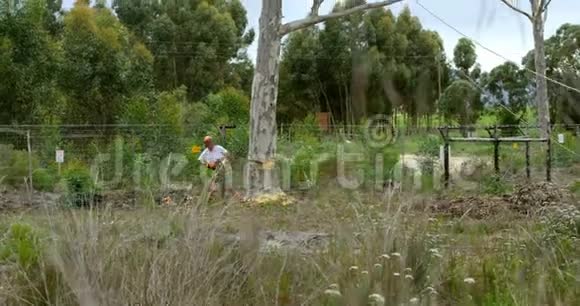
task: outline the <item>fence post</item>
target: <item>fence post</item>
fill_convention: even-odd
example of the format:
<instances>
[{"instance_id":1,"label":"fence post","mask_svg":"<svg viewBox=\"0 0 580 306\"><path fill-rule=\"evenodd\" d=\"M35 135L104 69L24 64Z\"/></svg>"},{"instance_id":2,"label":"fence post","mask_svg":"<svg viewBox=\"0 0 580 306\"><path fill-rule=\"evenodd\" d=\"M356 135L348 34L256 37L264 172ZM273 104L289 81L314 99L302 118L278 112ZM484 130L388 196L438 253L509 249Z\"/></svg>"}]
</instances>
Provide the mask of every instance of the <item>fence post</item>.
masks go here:
<instances>
[{"instance_id":1,"label":"fence post","mask_svg":"<svg viewBox=\"0 0 580 306\"><path fill-rule=\"evenodd\" d=\"M29 199L31 206L33 203L33 182L32 175L33 177L32 160L31 141L30 130L27 130L27 141L28 161L28 172L29 192Z\"/></svg>"},{"instance_id":2,"label":"fence post","mask_svg":"<svg viewBox=\"0 0 580 306\"><path fill-rule=\"evenodd\" d=\"M530 167L530 155L529 148L530 144L531 143L527 142L525 144L525 149L526 167L526 175L528 180L530 180L531 176Z\"/></svg>"},{"instance_id":3,"label":"fence post","mask_svg":"<svg viewBox=\"0 0 580 306\"><path fill-rule=\"evenodd\" d=\"M445 188L449 188L450 176L450 172L449 167L450 169L450 163L449 158L450 160L449 151L449 145L450 147L449 138L449 134L448 127L445 127L444 136L444 184Z\"/></svg>"},{"instance_id":4,"label":"fence post","mask_svg":"<svg viewBox=\"0 0 580 306\"><path fill-rule=\"evenodd\" d=\"M498 139L497 130L497 126L495 126L494 131L494 163L495 173L498 179L499 179L500 172L499 163L499 145L500 143Z\"/></svg>"}]
</instances>

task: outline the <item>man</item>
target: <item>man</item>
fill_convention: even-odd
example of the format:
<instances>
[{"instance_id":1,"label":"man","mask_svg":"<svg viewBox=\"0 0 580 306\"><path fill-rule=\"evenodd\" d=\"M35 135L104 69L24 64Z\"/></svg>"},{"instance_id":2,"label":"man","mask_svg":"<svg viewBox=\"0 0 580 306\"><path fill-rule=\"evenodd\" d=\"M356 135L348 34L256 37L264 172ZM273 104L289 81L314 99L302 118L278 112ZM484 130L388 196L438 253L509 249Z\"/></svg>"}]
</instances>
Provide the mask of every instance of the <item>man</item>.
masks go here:
<instances>
[{"instance_id":1,"label":"man","mask_svg":"<svg viewBox=\"0 0 580 306\"><path fill-rule=\"evenodd\" d=\"M228 152L226 149L219 145L214 144L212 139L209 135L204 138L204 144L205 148L198 158L199 161L210 170L214 171L210 184L210 196L216 191L217 187L216 182L224 180L223 175L223 169L219 169L217 172L219 164L224 162L227 158ZM223 192L226 191L224 186Z\"/></svg>"},{"instance_id":2,"label":"man","mask_svg":"<svg viewBox=\"0 0 580 306\"><path fill-rule=\"evenodd\" d=\"M219 145L215 145L211 137L207 135L203 140L205 148L198 158L199 161L210 169L212 170L216 170L218 165L222 162L227 158L228 152L226 149Z\"/></svg>"}]
</instances>

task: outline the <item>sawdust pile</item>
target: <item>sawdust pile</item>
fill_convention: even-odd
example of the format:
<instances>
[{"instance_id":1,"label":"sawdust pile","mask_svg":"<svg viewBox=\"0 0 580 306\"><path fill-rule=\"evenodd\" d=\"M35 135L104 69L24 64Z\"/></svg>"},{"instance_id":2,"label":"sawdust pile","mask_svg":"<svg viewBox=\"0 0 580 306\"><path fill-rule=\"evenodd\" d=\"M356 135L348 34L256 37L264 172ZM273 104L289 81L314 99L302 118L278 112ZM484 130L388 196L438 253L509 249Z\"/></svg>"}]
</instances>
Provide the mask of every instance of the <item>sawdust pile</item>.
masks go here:
<instances>
[{"instance_id":1,"label":"sawdust pile","mask_svg":"<svg viewBox=\"0 0 580 306\"><path fill-rule=\"evenodd\" d=\"M533 214L542 208L550 206L558 206L566 204L570 199L568 193L565 189L561 189L554 184L546 182L522 185L516 187L514 193L510 196L511 209L525 215Z\"/></svg>"},{"instance_id":2,"label":"sawdust pile","mask_svg":"<svg viewBox=\"0 0 580 306\"><path fill-rule=\"evenodd\" d=\"M452 199L454 200L443 200L435 202L430 208L432 212L446 215L451 217L458 218L469 216L470 218L483 219L509 211L509 203L504 198L498 197L483 197L471 196L471 197Z\"/></svg>"},{"instance_id":3,"label":"sawdust pile","mask_svg":"<svg viewBox=\"0 0 580 306\"><path fill-rule=\"evenodd\" d=\"M568 191L559 187L551 183L543 182L516 186L513 193L502 197L480 196L474 196L439 200L432 204L429 209L431 212L457 218L466 216L476 219L483 219L504 213L510 213L522 216L541 215L551 208L574 206L572 198Z\"/></svg>"}]
</instances>

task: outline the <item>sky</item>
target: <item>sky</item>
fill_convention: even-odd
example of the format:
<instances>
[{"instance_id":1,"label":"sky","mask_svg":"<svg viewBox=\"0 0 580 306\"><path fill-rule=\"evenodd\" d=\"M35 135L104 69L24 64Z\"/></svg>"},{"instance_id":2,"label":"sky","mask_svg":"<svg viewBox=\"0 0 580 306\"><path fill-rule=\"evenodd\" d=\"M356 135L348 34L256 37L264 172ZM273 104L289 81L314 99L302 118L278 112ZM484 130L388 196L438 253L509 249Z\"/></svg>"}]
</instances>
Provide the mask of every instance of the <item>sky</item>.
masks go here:
<instances>
[{"instance_id":1,"label":"sky","mask_svg":"<svg viewBox=\"0 0 580 306\"><path fill-rule=\"evenodd\" d=\"M448 58L452 58L453 49L458 40L462 36L430 14L418 5L417 1L436 15L471 38L506 58L517 63L521 62L522 57L533 48L533 40L531 24L526 18L512 11L498 0L407 0L390 7L395 14L399 13L404 6L408 5L413 15L419 18L424 28L437 31L443 40ZM563 23L580 23L580 0L553 0L550 6L546 27L546 38L551 37ZM283 5L284 18L286 22L305 17L311 8L312 0L284 0ZM478 61L487 72L506 60L477 46ZM247 8L250 25L257 31L261 5L261 0L241 0ZM321 10L321 14L329 12L337 0L326 0ZM255 57L257 45L253 44L249 50L249 54ZM529 2L525 0L519 0L521 7L529 8ZM377 0L369 0L370 3Z\"/></svg>"},{"instance_id":2,"label":"sky","mask_svg":"<svg viewBox=\"0 0 580 306\"><path fill-rule=\"evenodd\" d=\"M404 6L408 5L413 15L419 18L424 28L437 31L443 40L448 58L452 58L453 49L458 40L462 36L433 16L417 4L419 2L425 7L450 25L458 29L470 38L501 55L502 57L496 55L477 46L478 61L484 70L488 71L505 62L504 57L519 64L522 58L529 50L533 49L533 40L531 24L526 18L514 12L503 4L499 0L406 0L390 7L395 14L399 13ZM553 0L550 6L545 33L547 39L564 23L580 23L580 0ZM287 22L305 17L311 8L312 0L283 0L283 7L284 21ZM248 12L249 26L257 31L262 0L240 0L245 6ZM326 0L321 9L321 14L328 13L338 0ZM255 58L257 46L255 41L248 51L251 58ZM73 0L63 0L63 7L68 8L72 7ZM518 0L521 6L529 10L529 4L527 0ZM377 0L369 0L370 3Z\"/></svg>"}]
</instances>

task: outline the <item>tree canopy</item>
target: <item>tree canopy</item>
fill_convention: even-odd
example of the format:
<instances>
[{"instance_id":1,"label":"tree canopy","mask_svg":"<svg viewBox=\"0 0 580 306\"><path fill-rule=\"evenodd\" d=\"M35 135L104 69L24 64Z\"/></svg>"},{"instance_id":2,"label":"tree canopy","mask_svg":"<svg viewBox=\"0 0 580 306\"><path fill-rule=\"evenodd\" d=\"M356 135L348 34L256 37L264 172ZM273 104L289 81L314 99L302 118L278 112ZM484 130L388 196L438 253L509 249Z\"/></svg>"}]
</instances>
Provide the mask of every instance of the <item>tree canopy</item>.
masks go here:
<instances>
[{"instance_id":1,"label":"tree canopy","mask_svg":"<svg viewBox=\"0 0 580 306\"><path fill-rule=\"evenodd\" d=\"M0 123L53 123L104 124L139 121L139 110L156 110L168 104L158 102L162 97L175 96L179 101L202 109L217 101L244 101L250 97L254 64L246 49L254 40L254 31L248 28L247 12L240 0L230 0L170 2L114 1L110 9L105 2L78 1L68 12L62 9L60 0L28 0L15 2L0 0L0 100ZM379 8L328 21L321 25L293 32L284 41L281 54L278 122L293 122L317 111L329 112L334 123L357 124L373 114L388 114L409 119L411 125L440 113L455 122L474 122L484 106L498 115L498 122L516 125L535 94L534 76L514 63L505 63L489 71L482 71L473 42L464 38L458 41L450 59L446 58L442 39L437 32L425 29L407 7L397 15L387 9ZM546 42L547 77L558 82L548 82L553 120L564 123L580 123L579 93L571 88L580 88L580 25L564 24ZM227 111L230 105L219 104L221 120L241 121ZM335 13L366 2L360 0L342 2L334 7ZM532 51L522 61L531 71L535 65ZM135 110L134 117L126 113L131 109Z\"/></svg>"}]
</instances>

